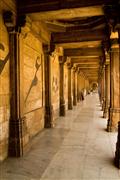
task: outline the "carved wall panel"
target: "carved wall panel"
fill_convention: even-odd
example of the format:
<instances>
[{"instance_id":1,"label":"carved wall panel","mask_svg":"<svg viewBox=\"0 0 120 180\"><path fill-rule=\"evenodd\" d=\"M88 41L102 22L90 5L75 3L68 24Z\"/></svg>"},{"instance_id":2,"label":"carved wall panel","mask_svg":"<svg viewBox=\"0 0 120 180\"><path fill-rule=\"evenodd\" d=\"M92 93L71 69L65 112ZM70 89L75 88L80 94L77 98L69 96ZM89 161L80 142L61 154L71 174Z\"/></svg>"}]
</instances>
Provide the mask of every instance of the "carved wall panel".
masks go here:
<instances>
[{"instance_id":1,"label":"carved wall panel","mask_svg":"<svg viewBox=\"0 0 120 180\"><path fill-rule=\"evenodd\" d=\"M2 160L6 158L7 157L8 145L8 136L9 130L8 132L9 126L8 128L9 124L10 106L9 99L10 101L9 83L9 43L8 34L3 22L2 15L0 15L0 150L0 160Z\"/></svg>"},{"instance_id":2,"label":"carved wall panel","mask_svg":"<svg viewBox=\"0 0 120 180\"><path fill-rule=\"evenodd\" d=\"M64 65L64 95L66 107L68 107L68 69L67 65Z\"/></svg>"},{"instance_id":3,"label":"carved wall panel","mask_svg":"<svg viewBox=\"0 0 120 180\"><path fill-rule=\"evenodd\" d=\"M22 62L21 65L23 69L22 72L22 78L21 87L23 87L23 95L24 103L23 101L24 110L24 114L26 117L26 122L30 137L33 136L41 130L44 126L44 107L43 109L44 103L44 59L42 47L42 42L41 42L30 32L29 32L26 37L25 37L21 35L20 52L20 57Z\"/></svg>"},{"instance_id":4,"label":"carved wall panel","mask_svg":"<svg viewBox=\"0 0 120 180\"><path fill-rule=\"evenodd\" d=\"M52 99L51 97L52 101L53 108L54 114L55 119L58 115L59 113L59 65L58 56L56 55L52 57L51 58L51 93Z\"/></svg>"}]
</instances>

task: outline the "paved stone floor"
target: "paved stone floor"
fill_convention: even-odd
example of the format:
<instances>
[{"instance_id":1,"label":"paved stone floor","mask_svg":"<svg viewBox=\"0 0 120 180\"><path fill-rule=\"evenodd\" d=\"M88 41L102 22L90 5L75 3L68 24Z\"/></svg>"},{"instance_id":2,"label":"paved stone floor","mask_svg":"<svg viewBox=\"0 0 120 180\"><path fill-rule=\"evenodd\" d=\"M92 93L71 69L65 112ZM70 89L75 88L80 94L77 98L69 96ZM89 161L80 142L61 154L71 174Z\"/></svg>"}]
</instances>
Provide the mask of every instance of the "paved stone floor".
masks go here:
<instances>
[{"instance_id":1,"label":"paved stone floor","mask_svg":"<svg viewBox=\"0 0 120 180\"><path fill-rule=\"evenodd\" d=\"M106 128L107 120L102 118L102 113L97 94L87 96L84 102L75 107L73 111L68 111L66 117L60 117L56 123L56 127L52 129L48 129L44 130L32 140L31 150L23 157L18 159L14 158L9 158L1 164L0 171L1 169L1 176L0 180L120 180L120 171L115 167L113 162L114 158L115 146L117 138L117 133L110 133L106 132Z\"/></svg>"}]
</instances>

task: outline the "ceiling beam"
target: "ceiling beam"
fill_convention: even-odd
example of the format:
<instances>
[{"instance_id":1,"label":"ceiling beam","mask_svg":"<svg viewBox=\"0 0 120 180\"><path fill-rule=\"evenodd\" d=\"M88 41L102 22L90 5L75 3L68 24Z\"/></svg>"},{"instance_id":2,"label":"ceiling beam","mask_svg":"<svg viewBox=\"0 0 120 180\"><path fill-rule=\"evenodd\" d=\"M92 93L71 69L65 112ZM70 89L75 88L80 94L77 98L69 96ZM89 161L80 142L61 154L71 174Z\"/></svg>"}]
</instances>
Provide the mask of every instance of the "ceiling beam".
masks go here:
<instances>
[{"instance_id":1,"label":"ceiling beam","mask_svg":"<svg viewBox=\"0 0 120 180\"><path fill-rule=\"evenodd\" d=\"M95 57L93 56L98 57L103 55L103 53L101 49L102 48L78 48L70 49L72 48L68 49L64 49L64 56L68 56L73 57L71 56L75 57L80 56L85 56L87 60L88 58L89 60L89 56L93 57Z\"/></svg>"},{"instance_id":2,"label":"ceiling beam","mask_svg":"<svg viewBox=\"0 0 120 180\"><path fill-rule=\"evenodd\" d=\"M88 74L89 75L98 75L98 73L97 72L91 73L93 72L82 71Z\"/></svg>"},{"instance_id":3,"label":"ceiling beam","mask_svg":"<svg viewBox=\"0 0 120 180\"><path fill-rule=\"evenodd\" d=\"M85 71L91 70L94 71L96 70L97 72L99 68L97 67L93 68L89 68L88 67L84 68ZM82 71L83 71L83 67L82 69L80 66L79 70Z\"/></svg>"},{"instance_id":4,"label":"ceiling beam","mask_svg":"<svg viewBox=\"0 0 120 180\"><path fill-rule=\"evenodd\" d=\"M107 38L106 30L104 29L96 29L98 30L80 31L72 31L68 33L69 32L57 33L52 33L52 43L58 44L61 43L66 43L77 42L92 41L96 41L108 39Z\"/></svg>"},{"instance_id":5,"label":"ceiling beam","mask_svg":"<svg viewBox=\"0 0 120 180\"><path fill-rule=\"evenodd\" d=\"M66 30L66 28L57 24L49 22L48 20L46 23L46 24L49 31L54 32L65 32Z\"/></svg>"},{"instance_id":6,"label":"ceiling beam","mask_svg":"<svg viewBox=\"0 0 120 180\"><path fill-rule=\"evenodd\" d=\"M96 68L94 69L99 68L99 66L93 65L79 65L78 63L78 68L79 66L81 70L82 69L86 68L91 69L89 68L93 69Z\"/></svg>"},{"instance_id":7,"label":"ceiling beam","mask_svg":"<svg viewBox=\"0 0 120 180\"><path fill-rule=\"evenodd\" d=\"M85 59L75 58L71 58L71 62L74 63L76 63L83 64L81 63L85 64L89 64L93 63L94 64L98 64L99 63L99 59L98 58L94 59L90 58L86 59L85 57Z\"/></svg>"},{"instance_id":8,"label":"ceiling beam","mask_svg":"<svg viewBox=\"0 0 120 180\"><path fill-rule=\"evenodd\" d=\"M36 0L23 0L25 1L18 0L18 12L23 14L24 13L32 13L39 12L54 11L64 9L76 8L92 6L96 6L100 5L103 6L105 4L111 4L115 2L115 0L97 0L99 1L93 0L64 0L64 2L60 0L38 0L40 1Z\"/></svg>"},{"instance_id":9,"label":"ceiling beam","mask_svg":"<svg viewBox=\"0 0 120 180\"><path fill-rule=\"evenodd\" d=\"M104 25L105 23L105 19L104 16L99 16L99 19L97 16L96 21L94 20L92 21L93 16L92 19L90 16L91 20L91 23L88 18L88 20L81 20L79 21L79 25L68 27L66 27L66 30L67 32L79 30L85 30L83 29L90 30L92 27L92 29L101 25L105 26Z\"/></svg>"},{"instance_id":10,"label":"ceiling beam","mask_svg":"<svg viewBox=\"0 0 120 180\"><path fill-rule=\"evenodd\" d=\"M82 65L93 65L96 66L94 65L98 66L100 64L98 63L76 63L72 62L73 64Z\"/></svg>"}]
</instances>

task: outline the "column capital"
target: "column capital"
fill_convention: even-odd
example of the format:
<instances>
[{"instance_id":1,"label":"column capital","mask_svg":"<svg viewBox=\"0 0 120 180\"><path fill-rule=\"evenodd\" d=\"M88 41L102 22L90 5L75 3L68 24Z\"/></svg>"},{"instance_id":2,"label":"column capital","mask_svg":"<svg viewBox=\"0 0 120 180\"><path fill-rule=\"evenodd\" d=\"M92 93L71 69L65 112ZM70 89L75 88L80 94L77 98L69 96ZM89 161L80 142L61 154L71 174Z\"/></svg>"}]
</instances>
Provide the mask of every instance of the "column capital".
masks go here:
<instances>
[{"instance_id":1,"label":"column capital","mask_svg":"<svg viewBox=\"0 0 120 180\"><path fill-rule=\"evenodd\" d=\"M55 49L55 45L52 41L50 42L49 51L50 55L52 55L54 53Z\"/></svg>"},{"instance_id":2,"label":"column capital","mask_svg":"<svg viewBox=\"0 0 120 180\"><path fill-rule=\"evenodd\" d=\"M71 61L71 57L70 59L68 56L66 62L68 69L72 69L73 65Z\"/></svg>"},{"instance_id":3,"label":"column capital","mask_svg":"<svg viewBox=\"0 0 120 180\"><path fill-rule=\"evenodd\" d=\"M43 52L46 54L50 52L50 46L47 44L43 44Z\"/></svg>"},{"instance_id":4,"label":"column capital","mask_svg":"<svg viewBox=\"0 0 120 180\"><path fill-rule=\"evenodd\" d=\"M59 56L59 64L63 64L64 66L64 64L66 60L67 59L63 56Z\"/></svg>"},{"instance_id":5,"label":"column capital","mask_svg":"<svg viewBox=\"0 0 120 180\"><path fill-rule=\"evenodd\" d=\"M55 44L54 44L50 42L50 44L43 44L43 49L44 53L52 56L53 55L54 55L55 48Z\"/></svg>"},{"instance_id":6,"label":"column capital","mask_svg":"<svg viewBox=\"0 0 120 180\"><path fill-rule=\"evenodd\" d=\"M111 49L118 49L119 52L119 42L118 38L115 38L110 40L111 45Z\"/></svg>"},{"instance_id":7,"label":"column capital","mask_svg":"<svg viewBox=\"0 0 120 180\"><path fill-rule=\"evenodd\" d=\"M74 73L77 72L77 66L75 65L74 64L72 68Z\"/></svg>"},{"instance_id":8,"label":"column capital","mask_svg":"<svg viewBox=\"0 0 120 180\"><path fill-rule=\"evenodd\" d=\"M119 28L120 30L120 15L119 17L120 9L120 2L118 1L117 3L113 5L109 5L104 7L104 11L108 24L109 28L113 31L115 32L116 30L117 32Z\"/></svg>"},{"instance_id":9,"label":"column capital","mask_svg":"<svg viewBox=\"0 0 120 180\"><path fill-rule=\"evenodd\" d=\"M7 11L3 12L3 17L4 23L7 28L8 32L11 31L13 31L16 25L16 20L12 12L10 11Z\"/></svg>"},{"instance_id":10,"label":"column capital","mask_svg":"<svg viewBox=\"0 0 120 180\"><path fill-rule=\"evenodd\" d=\"M110 40L105 40L103 41L102 42L102 46L105 52L108 52L110 48Z\"/></svg>"},{"instance_id":11,"label":"column capital","mask_svg":"<svg viewBox=\"0 0 120 180\"><path fill-rule=\"evenodd\" d=\"M17 17L16 19L16 16L10 11L4 11L3 13L3 17L4 23L7 28L8 32L11 33L19 32L20 33L21 31L21 27L23 27L27 24L26 23L30 22L30 18L27 17L26 15L22 15ZM29 21L28 20L29 18Z\"/></svg>"}]
</instances>

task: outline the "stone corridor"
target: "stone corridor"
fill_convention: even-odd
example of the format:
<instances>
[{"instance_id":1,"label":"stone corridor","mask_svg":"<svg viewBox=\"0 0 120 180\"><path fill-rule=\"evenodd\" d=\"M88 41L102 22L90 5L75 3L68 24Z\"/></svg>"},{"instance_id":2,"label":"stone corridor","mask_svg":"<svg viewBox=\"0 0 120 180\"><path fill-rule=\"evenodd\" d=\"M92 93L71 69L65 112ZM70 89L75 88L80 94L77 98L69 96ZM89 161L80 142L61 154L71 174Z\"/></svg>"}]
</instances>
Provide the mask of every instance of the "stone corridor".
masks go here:
<instances>
[{"instance_id":1,"label":"stone corridor","mask_svg":"<svg viewBox=\"0 0 120 180\"><path fill-rule=\"evenodd\" d=\"M9 158L1 164L1 180L81 180L85 179L94 180L120 180L120 171L114 166L113 162L114 158L115 146L117 138L117 133L110 133L106 132L107 119L102 118L103 113L100 106L99 101L98 95L95 93L87 96L84 102L79 103L77 107L74 107L73 111L69 110L67 113L66 117L60 117L56 122L56 126L51 129L45 129L32 140L30 151L25 155L21 158Z\"/></svg>"}]
</instances>

